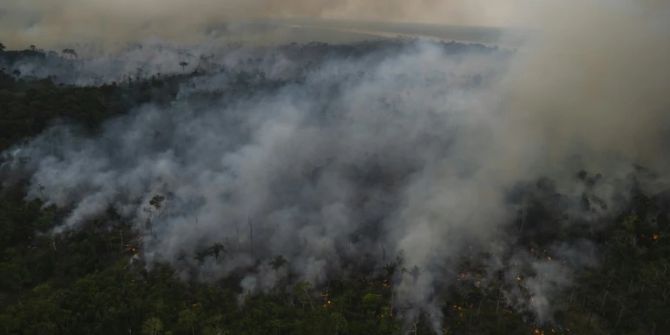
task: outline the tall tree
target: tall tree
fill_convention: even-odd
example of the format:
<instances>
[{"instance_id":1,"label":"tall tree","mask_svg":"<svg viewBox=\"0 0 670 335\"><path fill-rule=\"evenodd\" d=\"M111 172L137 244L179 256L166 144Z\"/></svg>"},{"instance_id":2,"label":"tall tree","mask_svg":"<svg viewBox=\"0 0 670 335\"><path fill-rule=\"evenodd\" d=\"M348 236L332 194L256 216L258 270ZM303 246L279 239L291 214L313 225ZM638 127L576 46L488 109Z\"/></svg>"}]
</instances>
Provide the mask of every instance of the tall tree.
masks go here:
<instances>
[{"instance_id":1,"label":"tall tree","mask_svg":"<svg viewBox=\"0 0 670 335\"><path fill-rule=\"evenodd\" d=\"M185 67L189 65L189 63L184 61L183 61L178 64L182 67L182 71L185 71Z\"/></svg>"}]
</instances>

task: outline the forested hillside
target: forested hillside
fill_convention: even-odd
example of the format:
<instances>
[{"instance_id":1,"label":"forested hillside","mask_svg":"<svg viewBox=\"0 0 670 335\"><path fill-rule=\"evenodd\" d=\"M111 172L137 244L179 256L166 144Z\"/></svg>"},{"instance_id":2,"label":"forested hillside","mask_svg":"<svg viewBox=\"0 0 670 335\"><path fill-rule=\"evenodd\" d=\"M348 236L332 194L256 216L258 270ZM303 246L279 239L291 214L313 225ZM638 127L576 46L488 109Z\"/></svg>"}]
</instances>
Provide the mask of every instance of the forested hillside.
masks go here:
<instances>
[{"instance_id":1,"label":"forested hillside","mask_svg":"<svg viewBox=\"0 0 670 335\"><path fill-rule=\"evenodd\" d=\"M346 271L314 284L292 271L290 255L257 256L247 268L264 268L269 273L284 273L273 286L246 294L244 270L234 270L223 276L198 276L196 268L232 262L241 242L205 241L193 252L187 250L173 263L162 260L148 262L143 256L144 240L152 236L114 205L78 224L76 229L59 230L77 204L56 205L37 195L28 196L32 177L4 170L0 196L0 333L5 334L396 334L432 334L435 327L425 313L408 322L403 307L393 303L398 276L416 276L420 269L406 262L402 255L384 251L383 259L372 258L345 266ZM595 189L614 176L600 175L598 171L574 170L570 182L580 190L577 209L566 204L576 195L563 193L550 177L535 178L509 191L510 204L523 204L501 234L514 241L514 247L502 253L501 269L491 271L489 251L475 251L457 261L435 294L443 319L443 334L667 334L670 327L670 191L643 187L661 177L641 166L622 178L634 186L613 204L595 195ZM16 70L15 63L29 61L48 66L50 57L65 65L78 60L37 50L0 52L0 151L10 152L55 125L67 125L85 139L105 135L105 123L142 108L189 108L199 113L213 106L244 106L247 97L260 91L268 102L276 92L294 91L315 86L310 70L325 67L328 60L374 57L379 45L362 43L354 46L292 45L283 47L282 56L305 66L293 68L290 76L272 74L262 59L250 58L239 61L246 66L238 69L224 64L214 68L217 75L226 77L224 85L205 74L211 69L191 63L180 67L182 73L148 73L124 80L83 86L60 81L58 77L30 77ZM555 249L563 245L587 245L593 256L578 267L567 285L558 285L550 302L534 302L529 288L539 269L513 263L512 254L523 253L525 259L568 263ZM382 193L393 192L395 184L386 180L414 173L390 169L370 153L372 163L346 168L351 180ZM479 45L441 44L451 58L466 52L491 53L500 52ZM373 195L363 192L355 198L371 223L385 219L364 208L374 207ZM551 315L540 318L531 308L519 302L525 296L532 303L551 304ZM587 222L567 225L565 221L603 211L607 206L612 214ZM157 194L141 205L158 210L170 194ZM484 75L457 77L469 87L479 87L488 77ZM319 179L320 167L301 172L306 180ZM317 105L325 120L335 114L329 105ZM390 54L402 49L405 42L386 42ZM347 88L333 85L332 89L313 94L335 94ZM357 232L353 241L364 240L369 232ZM251 236L251 254L264 252L260 245L255 252ZM5 154L0 164L12 160ZM202 83L209 89L193 89ZM382 103L394 105L391 97ZM304 123L326 122L319 119ZM352 76L366 77L354 71Z\"/></svg>"}]
</instances>

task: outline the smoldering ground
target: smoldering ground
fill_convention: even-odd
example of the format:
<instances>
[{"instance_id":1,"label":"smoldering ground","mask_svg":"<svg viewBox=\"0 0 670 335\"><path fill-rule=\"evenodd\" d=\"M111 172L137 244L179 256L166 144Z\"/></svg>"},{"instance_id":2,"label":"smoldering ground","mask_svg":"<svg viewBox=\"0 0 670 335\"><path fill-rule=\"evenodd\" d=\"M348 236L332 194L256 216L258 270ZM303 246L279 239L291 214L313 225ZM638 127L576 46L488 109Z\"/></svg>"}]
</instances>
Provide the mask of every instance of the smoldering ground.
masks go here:
<instances>
[{"instance_id":1,"label":"smoldering ground","mask_svg":"<svg viewBox=\"0 0 670 335\"><path fill-rule=\"evenodd\" d=\"M429 314L436 330L440 322L439 293L454 282L454 271L463 260L479 255L489 277L502 276L509 284L505 294L509 304L533 312L538 321L551 321L552 298L570 283L573 270L597 264L597 249L585 238L560 239L559 229L595 231L609 225L637 188L653 193L665 189L668 97L662 92L668 81L667 11L648 11L653 6L592 1L583 16L576 16L572 27L550 21L541 40L531 41L527 48L512 53L495 49L428 42L381 43L365 52L333 53L314 62L279 49L254 55L244 67L217 67L185 82L177 99L169 106L146 105L106 123L97 136L82 135L74 126L58 126L5 153L4 172L29 178L29 196L71 211L57 232L74 229L111 208L133 223L142 236L142 257L149 266L158 262L172 263L184 276L210 281L237 273L246 292L266 291L288 277L317 284L372 264L382 266L400 256L407 271L396 274L395 304L409 320L422 311ZM278 269L268 262L280 255L289 262ZM205 249L216 246L218 252L196 258ZM220 64L239 64L222 55L216 60ZM638 164L656 172L655 177L640 172ZM542 256L531 250L541 244Z\"/></svg>"}]
</instances>

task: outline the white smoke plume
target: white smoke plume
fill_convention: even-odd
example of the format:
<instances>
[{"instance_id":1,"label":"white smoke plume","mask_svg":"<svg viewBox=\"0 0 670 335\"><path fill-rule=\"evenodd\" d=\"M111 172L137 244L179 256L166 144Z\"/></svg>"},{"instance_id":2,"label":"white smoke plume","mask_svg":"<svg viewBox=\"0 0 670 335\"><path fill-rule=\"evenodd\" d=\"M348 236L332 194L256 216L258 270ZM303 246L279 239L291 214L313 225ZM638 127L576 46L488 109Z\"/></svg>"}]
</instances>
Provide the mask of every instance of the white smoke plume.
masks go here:
<instances>
[{"instance_id":1,"label":"white smoke plume","mask_svg":"<svg viewBox=\"0 0 670 335\"><path fill-rule=\"evenodd\" d=\"M140 44L133 44L115 53L105 53L93 48L81 48L74 51L74 55L59 53L51 51L9 60L0 58L0 65L9 73L16 73L23 78L50 79L60 84L83 86L97 86L115 83L120 84L134 81L188 74L195 72L209 72L221 70L226 67L241 70L246 67L245 62L248 58L258 54L260 48L252 48L237 44L183 45L155 40L148 40Z\"/></svg>"},{"instance_id":2,"label":"white smoke plume","mask_svg":"<svg viewBox=\"0 0 670 335\"><path fill-rule=\"evenodd\" d=\"M513 53L471 47L455 54L443 45L429 42L406 43L399 47L380 46L378 51L357 57L330 57L312 66L301 66L305 60L270 53L259 57L257 71L217 71L186 82L178 99L169 107L145 106L106 123L98 137L83 136L73 127L58 126L6 153L3 169L30 175L29 197L72 210L59 231L74 229L111 208L134 222L143 237L143 256L147 263L169 262L183 273L205 280L243 273L242 287L250 291L268 290L290 272L316 285L335 275L344 275L369 261L380 266L399 254L409 271L397 275L395 303L412 319L420 310L429 313L437 330L440 322L439 289L448 285L459 262L474 254L486 254L488 273L503 272L510 285L506 296L509 304L532 311L540 321L551 320L551 300L571 279L572 269L595 264L597 254L586 240L549 244L546 258L526 249L526 233L513 227L521 212L522 227L541 235L562 227L580 226L596 229L615 213L632 187L636 163L649 167L666 179L669 99L663 90L670 86L668 6L659 2L581 1L579 8L551 7L553 17L527 46ZM541 216L524 213L533 201L554 204L548 210L567 214L561 221L544 222ZM192 257L206 247L221 245L220 256ZM276 269L267 263L278 255L288 260L287 269ZM238 92L241 75L248 91ZM576 173L580 170L600 172L603 176ZM202 99L203 91L217 98ZM227 63L223 54L216 62Z\"/></svg>"}]
</instances>

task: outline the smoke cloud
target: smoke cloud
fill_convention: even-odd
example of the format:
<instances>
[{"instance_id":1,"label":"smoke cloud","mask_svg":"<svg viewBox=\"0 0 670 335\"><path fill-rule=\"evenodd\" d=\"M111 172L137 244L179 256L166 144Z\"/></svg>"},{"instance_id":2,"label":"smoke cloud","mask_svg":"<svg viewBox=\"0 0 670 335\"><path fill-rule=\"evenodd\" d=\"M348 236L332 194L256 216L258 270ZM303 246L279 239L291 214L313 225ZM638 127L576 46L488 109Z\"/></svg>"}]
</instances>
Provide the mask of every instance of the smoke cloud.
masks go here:
<instances>
[{"instance_id":1,"label":"smoke cloud","mask_svg":"<svg viewBox=\"0 0 670 335\"><path fill-rule=\"evenodd\" d=\"M488 0L466 1L427 0L410 2L397 0L378 1L370 0L336 0L332 1L284 0L143 0L135 1L123 0L115 1L93 0L86 1L74 0L7 0L0 3L0 40L13 47L24 47L33 44L43 47L56 47L95 43L107 48L117 48L133 42L143 41L149 38L169 39L183 43L191 43L205 40L212 26L227 25L232 33L226 36L231 39L252 40L268 43L273 41L257 32L258 27L250 28L249 23L266 21L270 19L313 18L403 22L426 22L444 24L486 25L490 26L508 24L514 15L510 1L492 1ZM279 24L271 29L282 31L273 35L273 40L287 34L283 39L294 37L290 31L283 31L291 22L274 21Z\"/></svg>"},{"instance_id":2,"label":"smoke cloud","mask_svg":"<svg viewBox=\"0 0 670 335\"><path fill-rule=\"evenodd\" d=\"M59 126L5 153L3 170L30 176L29 197L72 210L59 232L75 228L111 208L134 222L143 237L142 254L148 265L164 261L175 265L184 277L194 276L206 280L242 273L242 287L251 292L267 290L292 272L315 285L369 263L380 266L400 255L407 270L396 277L396 304L411 319L420 311L429 313L437 330L440 320L439 291L450 284L459 263L471 255L485 255L488 276L501 272L510 284L505 296L509 304L532 311L541 322L551 320L551 299L570 283L573 270L596 264L597 252L587 240L550 241L544 245L550 258L529 252L527 239L561 227L578 226L598 229L614 216L634 186L635 165L649 167L666 180L670 98L664 91L670 84L669 6L659 1L592 1L548 3L539 10L523 11L541 28L526 45L514 53L473 47L456 54L440 43L420 41L393 47L384 44L360 57L326 57L310 67L302 66L306 60L276 51L263 51L253 67L213 71L184 84L178 99L169 107L147 105L107 123L97 137L83 136L75 127ZM208 246L223 245L222 256L192 257ZM232 89L242 75L253 90L240 94ZM547 213L562 220L546 220L531 211L539 203ZM289 261L285 268L269 267L269 261L279 255ZM322 12L322 7L305 5L303 13ZM528 230L518 230L514 224L520 220ZM223 54L219 63L234 64Z\"/></svg>"}]
</instances>

